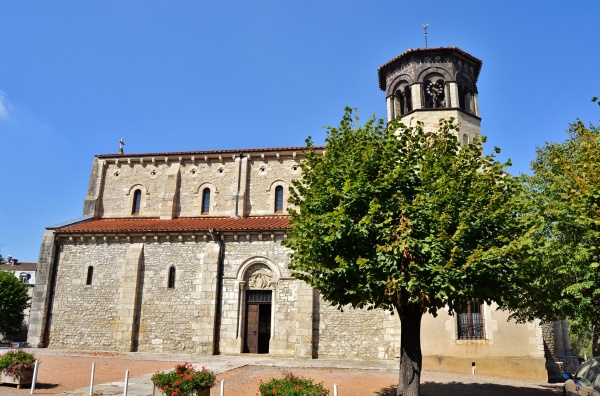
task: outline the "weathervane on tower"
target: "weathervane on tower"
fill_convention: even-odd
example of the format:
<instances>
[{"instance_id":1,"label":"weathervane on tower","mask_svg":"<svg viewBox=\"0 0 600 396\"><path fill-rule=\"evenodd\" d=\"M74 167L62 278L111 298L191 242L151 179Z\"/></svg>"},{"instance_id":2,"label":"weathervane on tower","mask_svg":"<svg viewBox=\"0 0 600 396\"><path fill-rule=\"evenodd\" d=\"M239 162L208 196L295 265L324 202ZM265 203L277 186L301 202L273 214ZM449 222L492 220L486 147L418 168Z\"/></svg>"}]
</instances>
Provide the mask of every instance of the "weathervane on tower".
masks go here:
<instances>
[{"instance_id":1,"label":"weathervane on tower","mask_svg":"<svg viewBox=\"0 0 600 396\"><path fill-rule=\"evenodd\" d=\"M426 24L422 25L422 26L424 30L425 42L425 48L428 48L427 37L428 33L427 30L430 25L429 24Z\"/></svg>"}]
</instances>

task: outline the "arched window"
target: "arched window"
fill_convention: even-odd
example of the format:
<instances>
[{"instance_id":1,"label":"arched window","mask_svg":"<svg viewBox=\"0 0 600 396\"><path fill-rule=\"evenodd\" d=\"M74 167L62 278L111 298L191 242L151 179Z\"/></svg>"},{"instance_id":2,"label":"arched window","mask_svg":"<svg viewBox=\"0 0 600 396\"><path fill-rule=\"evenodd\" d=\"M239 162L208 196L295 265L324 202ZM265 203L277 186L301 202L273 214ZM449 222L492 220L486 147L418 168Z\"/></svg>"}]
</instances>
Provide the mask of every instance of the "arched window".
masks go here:
<instances>
[{"instance_id":1,"label":"arched window","mask_svg":"<svg viewBox=\"0 0 600 396\"><path fill-rule=\"evenodd\" d=\"M278 185L275 189L275 199L274 203L275 213L279 214L283 212L283 187Z\"/></svg>"},{"instance_id":2,"label":"arched window","mask_svg":"<svg viewBox=\"0 0 600 396\"><path fill-rule=\"evenodd\" d=\"M202 202L201 215L205 215L209 214L210 208L210 194L211 192L209 188L204 188L202 195Z\"/></svg>"},{"instance_id":3,"label":"arched window","mask_svg":"<svg viewBox=\"0 0 600 396\"><path fill-rule=\"evenodd\" d=\"M89 266L87 271L86 286L90 286L92 285L93 273L93 266Z\"/></svg>"},{"instance_id":4,"label":"arched window","mask_svg":"<svg viewBox=\"0 0 600 396\"><path fill-rule=\"evenodd\" d=\"M471 114L475 114L474 96L476 95L476 91L474 85L470 80L463 76L458 81L458 85L459 107L463 110Z\"/></svg>"},{"instance_id":5,"label":"arched window","mask_svg":"<svg viewBox=\"0 0 600 396\"><path fill-rule=\"evenodd\" d=\"M394 95L394 117L399 117L407 114L412 111L411 90L405 81L396 91Z\"/></svg>"},{"instance_id":6,"label":"arched window","mask_svg":"<svg viewBox=\"0 0 600 396\"><path fill-rule=\"evenodd\" d=\"M424 108L446 108L445 93L445 82L441 75L435 74L427 77L424 81Z\"/></svg>"},{"instance_id":7,"label":"arched window","mask_svg":"<svg viewBox=\"0 0 600 396\"><path fill-rule=\"evenodd\" d=\"M174 266L172 266L169 268L168 281L168 288L173 289L175 288L175 284L176 270Z\"/></svg>"},{"instance_id":8,"label":"arched window","mask_svg":"<svg viewBox=\"0 0 600 396\"><path fill-rule=\"evenodd\" d=\"M467 146L469 143L469 138L467 134L463 134L462 139L462 144L463 146Z\"/></svg>"},{"instance_id":9,"label":"arched window","mask_svg":"<svg viewBox=\"0 0 600 396\"><path fill-rule=\"evenodd\" d=\"M134 193L133 199L132 212L133 215L139 214L140 210L141 201L142 193L140 189L136 189Z\"/></svg>"}]
</instances>

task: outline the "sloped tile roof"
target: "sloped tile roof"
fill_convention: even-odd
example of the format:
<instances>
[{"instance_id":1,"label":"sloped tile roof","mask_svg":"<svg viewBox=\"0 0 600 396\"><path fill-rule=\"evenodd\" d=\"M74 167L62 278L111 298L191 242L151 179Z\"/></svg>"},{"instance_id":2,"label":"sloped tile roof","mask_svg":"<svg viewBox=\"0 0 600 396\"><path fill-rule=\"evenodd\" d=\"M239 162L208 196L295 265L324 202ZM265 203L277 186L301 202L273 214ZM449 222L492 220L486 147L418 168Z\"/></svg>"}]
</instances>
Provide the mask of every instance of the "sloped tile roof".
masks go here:
<instances>
[{"instance_id":1,"label":"sloped tile roof","mask_svg":"<svg viewBox=\"0 0 600 396\"><path fill-rule=\"evenodd\" d=\"M207 231L211 229L227 231L278 230L289 229L289 216L259 216L239 218L221 217L181 218L169 220L140 218L106 219L97 219L81 222L74 225L57 229L56 232L60 234L103 233L132 232L166 232Z\"/></svg>"},{"instance_id":2,"label":"sloped tile roof","mask_svg":"<svg viewBox=\"0 0 600 396\"><path fill-rule=\"evenodd\" d=\"M35 262L17 262L17 264L16 265L4 264L0 265L0 270L13 271L36 271L37 269L37 263Z\"/></svg>"},{"instance_id":3,"label":"sloped tile roof","mask_svg":"<svg viewBox=\"0 0 600 396\"><path fill-rule=\"evenodd\" d=\"M449 46L447 47L439 47L425 48L409 49L396 57L387 62L378 68L378 72L379 86L381 90L385 91L386 87L386 74L389 68L393 66L397 62L403 58L415 54L425 54L429 53L432 54L442 52L453 52L461 55L470 61L476 66L475 74L475 78L477 81L482 65L482 61L468 53L454 46Z\"/></svg>"},{"instance_id":4,"label":"sloped tile roof","mask_svg":"<svg viewBox=\"0 0 600 396\"><path fill-rule=\"evenodd\" d=\"M283 152L296 151L303 152L308 150L307 146L292 146L290 147L260 148L231 149L215 150L193 151L169 152L132 153L130 154L101 154L96 156L99 158L117 158L163 156L182 156L199 155L235 154L242 153L246 154L250 153L273 152ZM323 150L326 146L313 146L316 151Z\"/></svg>"}]
</instances>

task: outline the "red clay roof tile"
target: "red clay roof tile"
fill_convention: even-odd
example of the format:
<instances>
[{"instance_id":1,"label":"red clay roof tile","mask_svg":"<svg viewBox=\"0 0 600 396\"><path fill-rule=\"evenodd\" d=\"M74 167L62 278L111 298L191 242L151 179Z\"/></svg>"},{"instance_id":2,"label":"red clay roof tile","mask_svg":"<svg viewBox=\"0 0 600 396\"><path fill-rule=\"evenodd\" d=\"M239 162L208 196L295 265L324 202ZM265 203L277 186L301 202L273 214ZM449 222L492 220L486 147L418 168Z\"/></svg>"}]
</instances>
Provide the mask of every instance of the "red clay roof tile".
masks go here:
<instances>
[{"instance_id":1,"label":"red clay roof tile","mask_svg":"<svg viewBox=\"0 0 600 396\"><path fill-rule=\"evenodd\" d=\"M85 233L139 232L201 231L212 229L226 231L269 230L278 230L289 229L289 216L263 216L259 217L232 218L226 217L181 218L169 220L141 218L106 219L95 219L75 224L75 225L57 229L56 232L62 234Z\"/></svg>"}]
</instances>

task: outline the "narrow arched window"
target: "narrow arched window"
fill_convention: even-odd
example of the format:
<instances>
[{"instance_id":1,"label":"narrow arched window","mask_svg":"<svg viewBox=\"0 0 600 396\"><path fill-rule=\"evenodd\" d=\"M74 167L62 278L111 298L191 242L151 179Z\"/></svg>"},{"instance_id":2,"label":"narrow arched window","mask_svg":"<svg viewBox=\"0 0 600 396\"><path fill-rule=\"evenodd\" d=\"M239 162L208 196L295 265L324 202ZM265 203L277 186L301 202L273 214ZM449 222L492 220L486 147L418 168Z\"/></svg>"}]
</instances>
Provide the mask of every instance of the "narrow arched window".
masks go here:
<instances>
[{"instance_id":1,"label":"narrow arched window","mask_svg":"<svg viewBox=\"0 0 600 396\"><path fill-rule=\"evenodd\" d=\"M140 189L136 189L134 193L133 199L132 214L139 214L140 210L141 201L142 193Z\"/></svg>"},{"instance_id":2,"label":"narrow arched window","mask_svg":"<svg viewBox=\"0 0 600 396\"><path fill-rule=\"evenodd\" d=\"M210 194L211 192L209 188L205 188L203 191L202 196L202 204L201 215L205 215L209 214L210 208Z\"/></svg>"},{"instance_id":3,"label":"narrow arched window","mask_svg":"<svg viewBox=\"0 0 600 396\"><path fill-rule=\"evenodd\" d=\"M275 213L282 213L283 211L283 187L281 186L277 186L275 190L275 201L274 203Z\"/></svg>"},{"instance_id":4,"label":"narrow arched window","mask_svg":"<svg viewBox=\"0 0 600 396\"><path fill-rule=\"evenodd\" d=\"M171 266L169 269L168 282L168 288L172 289L175 288L175 284L176 270L174 266Z\"/></svg>"},{"instance_id":5,"label":"narrow arched window","mask_svg":"<svg viewBox=\"0 0 600 396\"><path fill-rule=\"evenodd\" d=\"M93 266L89 266L87 271L86 286L90 286L92 285L93 273Z\"/></svg>"},{"instance_id":6,"label":"narrow arched window","mask_svg":"<svg viewBox=\"0 0 600 396\"><path fill-rule=\"evenodd\" d=\"M462 140L462 144L463 146L467 146L469 143L469 138L467 134L463 134Z\"/></svg>"}]
</instances>

